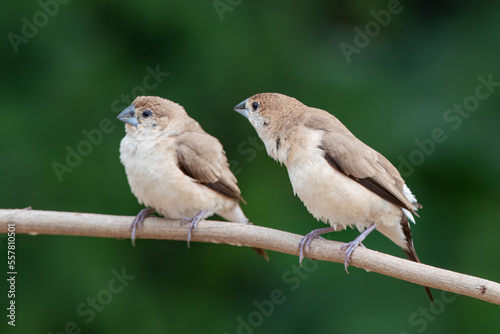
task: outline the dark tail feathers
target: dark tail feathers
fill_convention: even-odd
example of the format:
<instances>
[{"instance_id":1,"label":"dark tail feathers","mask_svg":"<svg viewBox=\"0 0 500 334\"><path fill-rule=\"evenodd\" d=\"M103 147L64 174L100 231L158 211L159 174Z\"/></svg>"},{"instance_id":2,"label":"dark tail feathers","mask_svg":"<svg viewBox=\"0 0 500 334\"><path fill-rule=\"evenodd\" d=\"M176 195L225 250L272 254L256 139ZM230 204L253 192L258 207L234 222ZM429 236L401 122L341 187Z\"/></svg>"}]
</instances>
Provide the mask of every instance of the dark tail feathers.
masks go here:
<instances>
[{"instance_id":1,"label":"dark tail feathers","mask_svg":"<svg viewBox=\"0 0 500 334\"><path fill-rule=\"evenodd\" d=\"M403 230L403 232L406 238L408 249L408 250L403 249L408 259L415 262L421 263L417 255L414 247L410 229L409 224L407 217L403 213L401 223ZM424 288L432 303L434 303L433 297L430 288L425 286Z\"/></svg>"}]
</instances>

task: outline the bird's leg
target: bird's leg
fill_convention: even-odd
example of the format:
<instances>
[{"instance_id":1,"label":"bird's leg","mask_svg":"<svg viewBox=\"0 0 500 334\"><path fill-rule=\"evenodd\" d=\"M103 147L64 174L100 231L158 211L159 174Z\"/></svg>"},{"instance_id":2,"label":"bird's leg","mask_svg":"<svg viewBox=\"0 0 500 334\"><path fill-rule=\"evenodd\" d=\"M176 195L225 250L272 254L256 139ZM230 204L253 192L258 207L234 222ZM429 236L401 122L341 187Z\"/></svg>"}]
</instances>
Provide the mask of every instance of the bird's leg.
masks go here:
<instances>
[{"instance_id":1,"label":"bird's leg","mask_svg":"<svg viewBox=\"0 0 500 334\"><path fill-rule=\"evenodd\" d=\"M190 242L192 235L193 231L195 231L197 227L197 224L203 217L207 212L206 210L202 210L196 215L192 218L183 218L181 222L181 224L183 223L190 222L190 225L187 239L187 243L188 249L190 246Z\"/></svg>"},{"instance_id":2,"label":"bird's leg","mask_svg":"<svg viewBox=\"0 0 500 334\"><path fill-rule=\"evenodd\" d=\"M136 231L142 226L145 219L151 214L155 212L155 209L151 208L145 208L140 211L137 215L130 227L132 231L131 236L132 245L135 247Z\"/></svg>"},{"instance_id":3,"label":"bird's leg","mask_svg":"<svg viewBox=\"0 0 500 334\"><path fill-rule=\"evenodd\" d=\"M300 254L299 257L299 262L302 267L302 261L305 255L305 252L308 252L310 249L310 245L313 240L319 237L323 239L321 236L323 234L337 231L339 230L338 228L330 227L326 227L324 228L316 229L310 232L303 237L299 243L298 246Z\"/></svg>"},{"instance_id":4,"label":"bird's leg","mask_svg":"<svg viewBox=\"0 0 500 334\"><path fill-rule=\"evenodd\" d=\"M372 224L364 231L357 237L352 241L343 245L341 248L344 249L346 248L345 261L344 263L346 272L349 273L347 269L348 268L350 259L354 250L360 245L364 246L362 245L362 241L376 228L375 224Z\"/></svg>"}]
</instances>

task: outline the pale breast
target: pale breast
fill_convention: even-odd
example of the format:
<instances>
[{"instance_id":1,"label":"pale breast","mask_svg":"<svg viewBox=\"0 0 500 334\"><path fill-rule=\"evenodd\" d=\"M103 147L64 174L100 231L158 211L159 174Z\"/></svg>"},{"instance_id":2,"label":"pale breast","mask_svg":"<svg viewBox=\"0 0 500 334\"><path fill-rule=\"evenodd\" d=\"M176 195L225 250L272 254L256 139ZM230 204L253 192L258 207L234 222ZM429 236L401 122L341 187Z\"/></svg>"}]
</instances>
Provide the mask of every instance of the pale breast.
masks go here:
<instances>
[{"instance_id":1,"label":"pale breast","mask_svg":"<svg viewBox=\"0 0 500 334\"><path fill-rule=\"evenodd\" d=\"M133 140L125 136L120 145L121 160L126 170L128 180L132 191L139 201L146 206L154 208L166 217L179 219L192 217L202 210L206 210L208 215L219 209L221 205L217 200L217 194L212 190L202 185L186 175L178 168L174 148L167 140L161 142L161 149L158 143Z\"/></svg>"}]
</instances>

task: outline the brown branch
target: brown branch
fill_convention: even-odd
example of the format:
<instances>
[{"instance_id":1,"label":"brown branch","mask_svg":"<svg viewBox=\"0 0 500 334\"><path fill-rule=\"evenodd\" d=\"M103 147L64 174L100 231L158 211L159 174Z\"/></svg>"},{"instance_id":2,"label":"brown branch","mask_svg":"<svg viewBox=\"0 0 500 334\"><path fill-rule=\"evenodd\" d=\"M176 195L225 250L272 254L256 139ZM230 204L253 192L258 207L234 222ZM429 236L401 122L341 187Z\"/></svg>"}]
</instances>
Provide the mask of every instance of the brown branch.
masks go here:
<instances>
[{"instance_id":1,"label":"brown branch","mask_svg":"<svg viewBox=\"0 0 500 334\"><path fill-rule=\"evenodd\" d=\"M353 252L351 265L388 276L426 286L472 297L500 305L500 284L495 282L410 261L360 247ZM134 217L79 213L44 211L22 209L20 210L0 210L0 233L7 233L9 224L15 224L15 232L33 235L41 234L86 236L116 238L130 238L130 224ZM218 221L200 221L197 231L193 235L193 241L227 244L260 248L298 256L298 244L302 236L265 227ZM188 226L176 221L159 218L148 218L138 234L139 238L150 239L187 240ZM343 243L317 239L312 242L308 256L314 259L342 263L344 259L344 253L340 248Z\"/></svg>"}]
</instances>

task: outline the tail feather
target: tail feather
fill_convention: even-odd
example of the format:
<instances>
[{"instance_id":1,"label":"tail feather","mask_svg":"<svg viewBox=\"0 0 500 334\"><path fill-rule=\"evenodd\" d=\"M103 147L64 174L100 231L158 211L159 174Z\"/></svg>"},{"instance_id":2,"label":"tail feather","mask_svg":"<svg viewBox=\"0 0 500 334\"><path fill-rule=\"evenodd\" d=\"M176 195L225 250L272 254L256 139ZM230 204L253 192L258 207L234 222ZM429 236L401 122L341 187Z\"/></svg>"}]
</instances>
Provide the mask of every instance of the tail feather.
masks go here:
<instances>
[{"instance_id":1,"label":"tail feather","mask_svg":"<svg viewBox=\"0 0 500 334\"><path fill-rule=\"evenodd\" d=\"M420 263L422 262L419 259L415 250L411 233L408 220L405 214L402 217L401 223L406 240L407 244L407 249L403 249L408 259L415 262ZM429 287L424 286L426 292L430 299L433 304L434 302L433 297L431 291Z\"/></svg>"},{"instance_id":2,"label":"tail feather","mask_svg":"<svg viewBox=\"0 0 500 334\"><path fill-rule=\"evenodd\" d=\"M237 203L231 210L227 210L222 212L220 211L216 213L221 216L225 219L229 221L242 223L246 224L250 224L248 219L244 214L241 208ZM266 250L260 248L252 247L252 248L257 254L261 256L267 261L269 261L269 257L266 251Z\"/></svg>"},{"instance_id":3,"label":"tail feather","mask_svg":"<svg viewBox=\"0 0 500 334\"><path fill-rule=\"evenodd\" d=\"M232 222L244 223L248 223L248 219L244 214L241 208L237 202L235 202L235 204L232 208L222 211L223 210L215 212L225 219Z\"/></svg>"}]
</instances>

